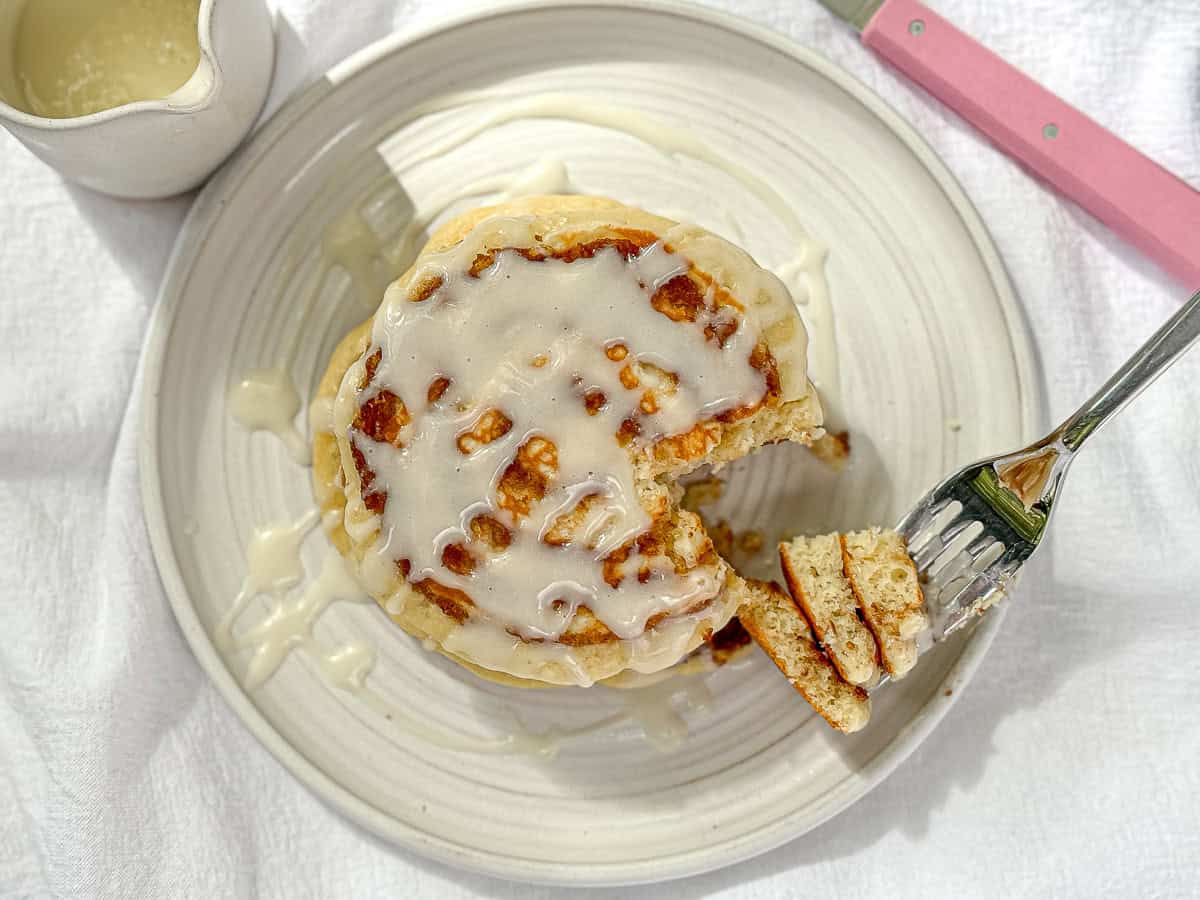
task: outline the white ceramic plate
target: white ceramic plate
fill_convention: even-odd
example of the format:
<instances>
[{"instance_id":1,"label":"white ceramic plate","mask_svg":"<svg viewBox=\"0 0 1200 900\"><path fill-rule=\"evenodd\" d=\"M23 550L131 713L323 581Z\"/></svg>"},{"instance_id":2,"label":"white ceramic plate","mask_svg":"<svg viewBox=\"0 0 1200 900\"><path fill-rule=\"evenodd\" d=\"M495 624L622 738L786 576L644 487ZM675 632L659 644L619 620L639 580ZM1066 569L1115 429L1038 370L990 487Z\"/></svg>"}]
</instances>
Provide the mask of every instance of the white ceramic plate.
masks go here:
<instances>
[{"instance_id":1,"label":"white ceramic plate","mask_svg":"<svg viewBox=\"0 0 1200 900\"><path fill-rule=\"evenodd\" d=\"M285 363L305 395L313 388L335 341L370 309L338 267L321 274L314 264L328 223L356 207L382 231L394 226L397 205L426 210L480 178L513 175L547 152L565 162L573 186L693 220L736 238L766 265L779 265L790 253L785 233L742 184L695 160L671 158L619 132L553 119L512 121L420 166L409 162L488 108L486 101L413 121L394 134L414 105L467 89L522 93L558 89L629 106L701 136L709 146L770 180L830 250L827 270L836 312L844 411L855 441L853 467L835 479L794 448L774 448L738 468L719 515L776 533L891 521L944 472L971 457L1023 443L1036 424L1038 406L1030 345L1002 265L976 213L930 149L876 97L830 63L764 30L700 9L656 3L512 6L384 41L354 56L285 108L198 199L173 256L149 344L141 457L146 514L164 585L195 654L248 727L307 786L351 818L401 845L452 864L511 878L580 884L648 881L688 875L741 860L797 837L861 797L910 753L946 711L989 643L1000 617L922 660L914 675L878 695L870 729L849 739L829 732L762 657L706 678L712 702L699 709L677 705L690 733L673 752L652 749L633 720L564 743L557 758L457 753L433 746L324 678L311 655L294 651L262 688L248 695L240 685L247 659L218 651L209 637L244 577L246 538L257 524L300 516L311 504L307 475L269 433L248 434L227 417L226 390L249 368ZM532 728L581 726L621 711L623 699L610 690L516 691L485 684L407 639L371 605L335 604L318 621L315 640L324 647L367 641L379 657L367 684L397 709L473 735L503 735L514 712ZM303 549L310 574L324 551L316 534Z\"/></svg>"}]
</instances>

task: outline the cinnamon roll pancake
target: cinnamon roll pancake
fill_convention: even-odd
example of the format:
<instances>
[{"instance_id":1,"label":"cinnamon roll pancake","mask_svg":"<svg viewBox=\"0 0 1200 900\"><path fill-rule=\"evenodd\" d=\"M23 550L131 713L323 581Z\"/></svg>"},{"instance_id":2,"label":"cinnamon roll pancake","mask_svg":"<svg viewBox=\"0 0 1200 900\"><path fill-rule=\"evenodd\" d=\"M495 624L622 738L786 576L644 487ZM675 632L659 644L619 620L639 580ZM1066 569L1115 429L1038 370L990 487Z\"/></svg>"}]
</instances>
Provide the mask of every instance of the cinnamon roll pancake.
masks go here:
<instances>
[{"instance_id":1,"label":"cinnamon roll pancake","mask_svg":"<svg viewBox=\"0 0 1200 900\"><path fill-rule=\"evenodd\" d=\"M672 666L730 620L743 593L742 582L715 550L697 515L681 508L675 479L705 464L724 464L772 441L809 443L821 435L821 408L806 375L806 334L784 285L741 250L712 234L597 197L534 197L467 213L438 230L407 272L389 287L378 312L337 346L313 407L333 411L314 434L314 485L331 539L397 625L486 678L521 685L588 685L627 670L654 672Z\"/></svg>"}]
</instances>

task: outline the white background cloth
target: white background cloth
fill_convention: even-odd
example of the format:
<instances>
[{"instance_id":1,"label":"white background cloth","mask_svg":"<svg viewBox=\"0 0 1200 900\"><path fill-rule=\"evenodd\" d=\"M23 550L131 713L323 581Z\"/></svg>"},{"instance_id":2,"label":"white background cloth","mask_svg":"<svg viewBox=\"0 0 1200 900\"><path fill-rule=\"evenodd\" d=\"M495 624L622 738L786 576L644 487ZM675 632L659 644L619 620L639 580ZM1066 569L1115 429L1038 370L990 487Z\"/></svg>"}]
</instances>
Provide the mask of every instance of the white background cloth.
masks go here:
<instances>
[{"instance_id":1,"label":"white background cloth","mask_svg":"<svg viewBox=\"0 0 1200 900\"><path fill-rule=\"evenodd\" d=\"M540 898L558 894L454 871L385 845L339 818L290 777L226 708L184 645L159 585L142 520L137 486L135 372L160 276L189 199L123 203L66 184L0 131L0 556L0 892L5 895L351 897L391 896ZM1046 554L1024 581L1007 622L974 682L934 735L875 792L825 826L764 857L699 878L651 888L596 892L611 897L839 898L1196 896L1200 889L1200 685L1197 675L1200 551L1200 351L1182 363L1086 449L1073 471ZM1059 419L1101 382L1185 297L1186 293L1078 210L1049 193L935 103L890 73L811 0L753 0L736 10L824 53L878 91L926 136L964 185L999 243L1038 340L1052 419ZM944 0L934 5L962 28L1193 184L1200 187L1200 6L1193 0L1016 0L1004 3ZM273 108L295 87L377 36L467 5L426 0L278 0L282 18Z\"/></svg>"}]
</instances>

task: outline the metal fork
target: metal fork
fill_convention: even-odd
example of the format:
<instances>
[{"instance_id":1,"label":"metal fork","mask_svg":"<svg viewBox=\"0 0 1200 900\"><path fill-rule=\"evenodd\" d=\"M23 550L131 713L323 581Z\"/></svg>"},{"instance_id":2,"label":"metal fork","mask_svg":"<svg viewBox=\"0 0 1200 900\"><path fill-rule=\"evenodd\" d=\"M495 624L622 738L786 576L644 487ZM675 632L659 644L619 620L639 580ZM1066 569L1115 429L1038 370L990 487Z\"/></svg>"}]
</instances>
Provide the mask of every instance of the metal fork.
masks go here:
<instances>
[{"instance_id":1,"label":"metal fork","mask_svg":"<svg viewBox=\"0 0 1200 900\"><path fill-rule=\"evenodd\" d=\"M1018 452L981 460L946 478L916 504L896 527L907 541L922 582L931 628L923 643L943 640L1011 591L1024 564L1039 546L1055 508L1058 493L1068 468L1085 440L1147 387L1200 337L1200 295L1197 291L1083 406L1046 437Z\"/></svg>"}]
</instances>

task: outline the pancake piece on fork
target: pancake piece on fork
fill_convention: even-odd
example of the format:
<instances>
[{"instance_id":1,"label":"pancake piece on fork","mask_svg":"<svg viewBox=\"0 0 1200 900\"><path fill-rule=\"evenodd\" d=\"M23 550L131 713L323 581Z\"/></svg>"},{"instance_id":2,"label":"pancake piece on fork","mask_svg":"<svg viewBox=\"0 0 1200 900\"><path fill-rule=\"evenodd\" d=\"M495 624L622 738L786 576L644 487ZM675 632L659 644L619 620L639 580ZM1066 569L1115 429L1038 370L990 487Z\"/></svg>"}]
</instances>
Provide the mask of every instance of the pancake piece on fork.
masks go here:
<instances>
[{"instance_id":1,"label":"pancake piece on fork","mask_svg":"<svg viewBox=\"0 0 1200 900\"><path fill-rule=\"evenodd\" d=\"M900 679L915 666L918 658L918 637L929 625L924 598L915 564L909 554L903 537L894 531L873 528L841 535L839 539L843 566L867 625L875 636L884 668L893 679Z\"/></svg>"},{"instance_id":2,"label":"pancake piece on fork","mask_svg":"<svg viewBox=\"0 0 1200 900\"><path fill-rule=\"evenodd\" d=\"M746 597L737 616L758 645L763 649L792 685L833 728L848 733L859 730L867 724L870 714L870 700L862 688L845 682L816 641L805 617L791 597L777 584L746 580Z\"/></svg>"},{"instance_id":3,"label":"pancake piece on fork","mask_svg":"<svg viewBox=\"0 0 1200 900\"><path fill-rule=\"evenodd\" d=\"M879 654L874 636L860 617L857 597L845 570L841 545L837 533L810 537L798 537L779 546L781 564L788 589L805 614L817 638L842 677L852 685L870 685L879 678Z\"/></svg>"}]
</instances>

